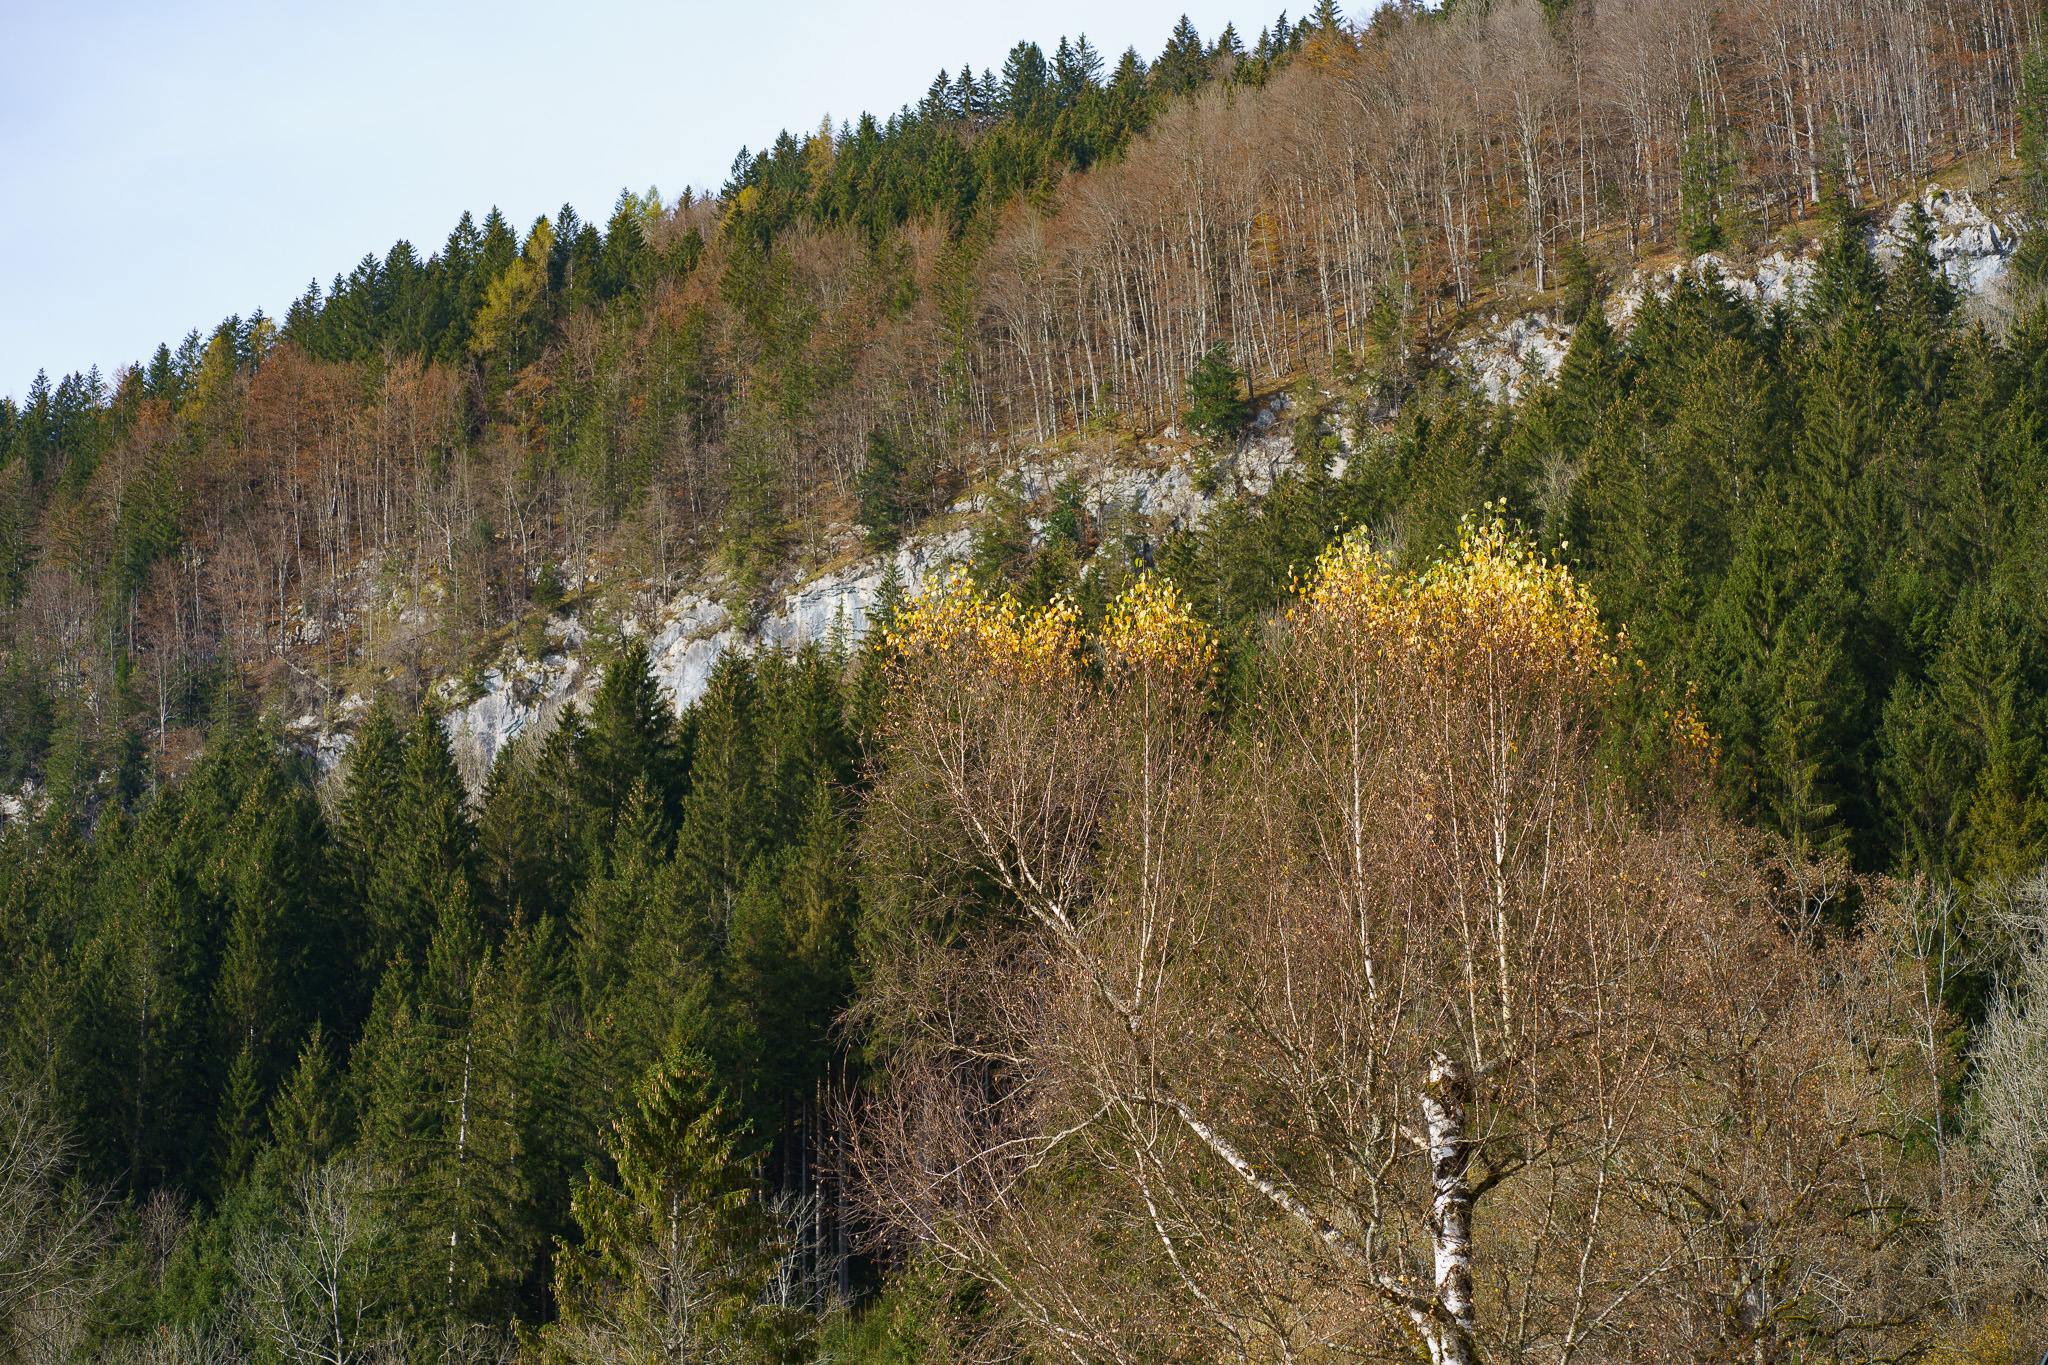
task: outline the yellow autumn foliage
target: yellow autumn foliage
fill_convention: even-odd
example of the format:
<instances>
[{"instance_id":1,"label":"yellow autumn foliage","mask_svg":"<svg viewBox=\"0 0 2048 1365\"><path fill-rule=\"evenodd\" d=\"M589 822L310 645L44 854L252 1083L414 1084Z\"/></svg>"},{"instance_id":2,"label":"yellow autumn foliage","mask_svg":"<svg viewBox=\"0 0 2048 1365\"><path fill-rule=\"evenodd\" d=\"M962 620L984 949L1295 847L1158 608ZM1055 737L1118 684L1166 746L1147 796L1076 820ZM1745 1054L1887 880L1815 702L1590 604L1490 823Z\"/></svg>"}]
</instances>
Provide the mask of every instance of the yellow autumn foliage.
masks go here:
<instances>
[{"instance_id":1,"label":"yellow autumn foliage","mask_svg":"<svg viewBox=\"0 0 2048 1365\"><path fill-rule=\"evenodd\" d=\"M1361 536L1346 537L1330 546L1296 587L1297 605L1286 614L1303 662L1322 685L1355 688L1370 674L1384 702L1404 693L1427 711L1461 694L1483 707L1519 712L1545 698L1573 709L1605 700L1622 677L1617 655L1626 648L1609 637L1587 587L1495 517L1465 519L1457 551L1418 573L1399 572ZM1101 676L1114 693L1141 679L1149 690L1163 684L1192 700L1217 674L1218 642L1171 582L1149 572L1139 574L1113 603L1092 641L1072 600L1061 596L1042 609L1028 609L1007 593L991 598L978 592L964 567L955 567L939 585L903 609L886 638L897 658L897 683L905 687L1063 689L1076 686L1075 705L1089 688L1091 645L1099 649ZM1687 771L1708 772L1716 759L1714 743L1696 712L1684 706L1658 716L1669 760Z\"/></svg>"},{"instance_id":2,"label":"yellow autumn foliage","mask_svg":"<svg viewBox=\"0 0 2048 1365\"><path fill-rule=\"evenodd\" d=\"M487 287L484 301L472 325L469 346L474 355L489 355L520 334L545 302L548 285L547 260L553 244L553 231L544 220L535 224L522 253Z\"/></svg>"},{"instance_id":3,"label":"yellow autumn foliage","mask_svg":"<svg viewBox=\"0 0 2048 1365\"><path fill-rule=\"evenodd\" d=\"M965 569L955 567L939 585L902 610L887 637L890 646L912 674L929 674L935 665L965 666L989 679L1034 684L1070 681L1082 676L1088 642L1077 608L1070 598L1058 597L1042 609L1028 610L1009 594L988 598L977 592ZM1108 610L1098 640L1106 673L1116 682L1138 675L1200 683L1215 669L1216 646L1213 634L1192 614L1174 585L1148 572L1140 574Z\"/></svg>"},{"instance_id":4,"label":"yellow autumn foliage","mask_svg":"<svg viewBox=\"0 0 2048 1365\"><path fill-rule=\"evenodd\" d=\"M1321 556L1302 594L1302 606L1289 615L1313 632L1331 631L1376 654L1403 656L1426 669L1535 671L1596 688L1612 676L1616 663L1591 595L1563 565L1547 563L1534 546L1514 536L1499 518L1465 520L1458 551L1417 574L1398 573L1360 536L1341 539Z\"/></svg>"},{"instance_id":5,"label":"yellow autumn foliage","mask_svg":"<svg viewBox=\"0 0 2048 1365\"><path fill-rule=\"evenodd\" d=\"M1458 550L1418 573L1400 573L1362 537L1348 537L1331 546L1297 587L1298 605L1288 614L1295 641L1306 648L1308 667L1325 677L1375 675L1380 686L1415 687L1442 700L1477 688L1489 709L1522 710L1541 697L1576 706L1608 702L1628 679L1621 668L1627 641L1608 636L1591 593L1563 564L1551 563L1496 516L1463 521ZM1703 781L1718 760L1717 747L1695 708L1684 704L1657 712L1658 741L1674 778Z\"/></svg>"},{"instance_id":6,"label":"yellow autumn foliage","mask_svg":"<svg viewBox=\"0 0 2048 1365\"><path fill-rule=\"evenodd\" d=\"M955 567L945 581L903 609L887 636L889 645L914 673L938 663L963 666L989 680L1044 685L1067 681L1079 675L1083 640L1078 610L1069 599L1057 598L1043 610L1029 612L1010 594L991 600L977 592L964 567Z\"/></svg>"},{"instance_id":7,"label":"yellow autumn foliage","mask_svg":"<svg viewBox=\"0 0 2048 1365\"><path fill-rule=\"evenodd\" d=\"M1109 608L1100 637L1107 669L1113 677L1144 673L1192 682L1205 679L1216 666L1216 643L1212 632L1192 614L1177 589L1170 582L1144 571Z\"/></svg>"}]
</instances>

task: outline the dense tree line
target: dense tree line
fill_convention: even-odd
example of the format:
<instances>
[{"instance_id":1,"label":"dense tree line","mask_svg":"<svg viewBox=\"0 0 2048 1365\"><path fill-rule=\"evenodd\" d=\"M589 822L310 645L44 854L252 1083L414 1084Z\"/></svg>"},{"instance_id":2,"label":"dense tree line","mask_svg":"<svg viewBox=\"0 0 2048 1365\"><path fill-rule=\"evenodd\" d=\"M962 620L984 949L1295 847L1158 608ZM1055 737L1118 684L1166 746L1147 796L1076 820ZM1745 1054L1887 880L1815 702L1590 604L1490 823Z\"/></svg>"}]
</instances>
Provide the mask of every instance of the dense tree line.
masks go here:
<instances>
[{"instance_id":1,"label":"dense tree line","mask_svg":"<svg viewBox=\"0 0 2048 1365\"><path fill-rule=\"evenodd\" d=\"M812 1309L849 1291L842 1201L832 1168L819 1168L824 1093L840 1079L828 1030L848 995L857 899L847 847L862 705L844 660L817 653L725 661L706 700L679 719L647 675L644 653L629 650L614 663L587 716L569 711L545 738L501 757L480 802L471 802L433 718L406 722L382 705L365 720L344 777L317 793L272 722L226 720L189 778L85 829L72 809L10 830L1 917L9 966L0 985L9 1093L39 1097L38 1120L62 1127L75 1179L144 1208L175 1200L177 1288L91 1323L108 1345L166 1323L227 1325L253 1271L239 1259L293 1201L359 1202L379 1241L375 1264L350 1271L380 1306L347 1335L346 1360L386 1335L424 1345L551 1317L556 1239L594 1232L609 1179L661 1179L632 1163L675 1159L676 1132L622 1149L613 1133L651 1072L666 1078L661 1121L687 1129L717 1110L695 1141L700 1178L735 1189L775 1184L790 1309Z\"/></svg>"},{"instance_id":2,"label":"dense tree line","mask_svg":"<svg viewBox=\"0 0 2048 1365\"><path fill-rule=\"evenodd\" d=\"M1156 61L1020 43L997 73L942 75L917 107L742 154L717 195L623 195L608 222L465 220L430 258L403 243L292 305L0 405L0 779L39 790L0 836L0 1202L0 1333L22 1355L356 1362L381 1353L565 1358L1072 1353L1110 1358L1396 1349L1604 1356L1643 1341L1691 1358L2021 1349L2040 1301L2042 862L2048 851L2042 394L2048 312L1974 323L1920 241L1882 266L1859 217L1955 157L2043 178L2019 55L2033 17L2005 3L1642 3L1388 8L1353 30L1334 12L1205 41L1183 20ZM1203 485L1227 493L1251 401L1286 383L1296 471L1163 538L1065 481L1038 503L994 489L955 585L859 652L728 657L703 702L675 716L626 623L690 574L713 574L742 619L789 569L902 536L1025 444L1067 438L1110 455L1167 419L1188 424ZM609 665L596 703L507 750L473 792L457 776L432 685L507 644L543 653L570 606ZM1779 230L1827 234L1813 289L1798 306L1759 311L1705 272L1609 325L1602 274L1663 250L1742 249ZM1427 356L1484 299L1556 302L1583 319L1557 376L1493 404ZM276 717L341 716L350 693L372 700L342 770L319 781ZM1272 962L1299 962L1305 1012L1264 992ZM1456 842L1475 814L1500 834L1491 856ZM1444 926L1490 876L1489 914ZM1340 1001L1370 1029L1332 1045Z\"/></svg>"},{"instance_id":3,"label":"dense tree line","mask_svg":"<svg viewBox=\"0 0 2048 1365\"><path fill-rule=\"evenodd\" d=\"M1646 1331L1679 1351L1877 1351L2026 1322L2039 1258L2031 1236L2040 936L2043 473L2033 434L2039 319L2000 339L1967 327L1924 249L1885 269L1839 233L1801 310L1759 314L1708 274L1646 304L1624 337L1589 316L1557 378L1508 407L1435 377L1346 445L1309 385L1292 408L1299 469L1154 549L1154 575L1129 577L1070 500L1036 537L991 526L958 577L856 655L728 657L705 700L677 718L628 643L590 709L507 751L472 800L432 719L372 710L342 774L318 789L273 724L226 715L189 778L112 803L84 792L9 830L4 879L6 1070L88 1189L122 1197L125 1223L95 1236L58 1189L42 1205L84 1307L21 1309L20 1323L117 1353L174 1327L221 1349L310 1358L308 1246L342 1246L326 1279L356 1298L335 1352L514 1349L505 1324L549 1324L542 1347L596 1360L638 1350L1009 1350L1076 1332L1104 1351L1418 1336L1442 1360L1514 1342L1593 1356ZM1429 1178L1407 1169L1396 1127L1328 1140L1393 1143L1352 1185L1253 1120L1282 1102L1413 1108L1465 1156ZM1483 827L1501 799L1500 915L1445 939L1375 918L1392 958L1336 956L1306 907L1376 917L1494 883L1428 831ZM1421 995L1377 1018L1386 1037L1311 1085L1287 1059L1332 1045L1315 1021L1250 991L1281 952L1310 997L1366 999L1393 964ZM1471 1221L1467 1278L1409 1290L1446 1226L1414 1198L1435 1178ZM1456 1076L1515 1069L1449 1108L1412 1013L1430 999L1460 1043ZM1461 955L1503 975L1484 1028L1446 991ZM1115 982L1134 972L1174 984L1140 1028ZM1560 992L1599 1005L1612 1046L1556 1021ZM1262 1214L1213 1184L1219 1170L1271 1186L1291 1192ZM1324 1226L1336 1263L1307 1258L1267 1217ZM855 1321L833 1306L888 1267L880 1304ZM1274 1050L1222 1045L1196 1022L1232 1020ZM1488 1273L1539 1297L1505 1320ZM1543 1226L1575 1241L1576 1270L1546 1260ZM1368 789L1407 835L1336 800ZM1827 1074L1826 1098L1749 1081ZM1368 1270L1379 1307L1326 1296ZM1052 1161L1056 1135L1086 1132L1086 1161ZM1220 360L1189 383L1223 410ZM1515 757L1508 788L1485 776L1486 755ZM1531 602L1531 639L1496 635ZM1129 1276L1165 1296L1137 1312ZM1682 922L1707 946L1666 951Z\"/></svg>"}]
</instances>

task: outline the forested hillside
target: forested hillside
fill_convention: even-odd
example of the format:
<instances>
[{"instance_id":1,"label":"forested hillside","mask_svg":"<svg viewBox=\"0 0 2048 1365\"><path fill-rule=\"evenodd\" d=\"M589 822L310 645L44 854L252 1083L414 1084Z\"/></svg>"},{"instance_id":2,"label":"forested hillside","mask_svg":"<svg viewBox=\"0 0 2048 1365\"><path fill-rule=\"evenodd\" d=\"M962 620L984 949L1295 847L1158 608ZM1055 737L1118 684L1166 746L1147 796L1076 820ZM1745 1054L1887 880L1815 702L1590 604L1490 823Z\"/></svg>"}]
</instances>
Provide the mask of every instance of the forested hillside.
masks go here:
<instances>
[{"instance_id":1,"label":"forested hillside","mask_svg":"<svg viewBox=\"0 0 2048 1365\"><path fill-rule=\"evenodd\" d=\"M1577 288L1658 252L1758 242L1825 209L1879 206L1959 157L1997 165L2019 137L2019 47L2033 14L2008 0L1934 5L1763 0L1729 8L1647 1L1606 7L1468 6L1440 15L1383 10L1356 33L1323 15L1205 39L1183 26L1153 61L1023 44L992 71L938 79L918 106L744 154L715 197L625 195L602 228L570 210L522 229L492 214L458 223L438 252L400 243L275 317L234 318L108 377L72 375L3 408L8 779L40 773L54 744L58 786L120 757L138 774L216 679L305 708L396 667L410 696L483 632L516 622L589 574L661 582L720 555L744 594L850 517L872 454L913 519L1002 464L1005 450L1066 431L1151 429L1173 418L1195 358L1222 341L1260 389L1308 370L1331 379L1415 356L1475 309Z\"/></svg>"},{"instance_id":2,"label":"forested hillside","mask_svg":"<svg viewBox=\"0 0 2048 1365\"><path fill-rule=\"evenodd\" d=\"M1936 263L1924 214L1882 260L1868 230L1933 177L2031 222L2048 208L2048 130L2033 8L2004 0L1584 0L1384 8L1354 27L1328 2L1308 17L1205 38L1183 19L1152 61L1064 38L937 78L919 104L742 151L716 193L623 193L607 222L464 216L437 252L402 242L289 305L0 404L0 788L20 793L0 842L0 1339L25 1360L1228 1358L2019 1360L2048 1346L2048 889L2048 323L2041 238L2025 235L1997 299L1967 298ZM893 545L939 519L974 532L959 572L880 602L867 639L729 655L680 713L652 676L642 623L687 584L747 619L804 573ZM463 674L504 650L562 651L569 613L603 684L464 787L440 719ZM1106 462L1187 458L1220 500L1206 520L1113 537L1075 479L1033 503L1007 471L1082 454ZM1557 374L1496 403L1444 360L1481 317L1536 308L1574 328ZM1812 282L1793 304L1748 304L1711 265L1610 321L1610 293L1709 251L1729 269L1774 250L1813 255ZM1231 496L1233 459L1257 411L1286 421L1292 466L1268 491ZM326 774L283 723L305 714L353 739Z\"/></svg>"}]
</instances>

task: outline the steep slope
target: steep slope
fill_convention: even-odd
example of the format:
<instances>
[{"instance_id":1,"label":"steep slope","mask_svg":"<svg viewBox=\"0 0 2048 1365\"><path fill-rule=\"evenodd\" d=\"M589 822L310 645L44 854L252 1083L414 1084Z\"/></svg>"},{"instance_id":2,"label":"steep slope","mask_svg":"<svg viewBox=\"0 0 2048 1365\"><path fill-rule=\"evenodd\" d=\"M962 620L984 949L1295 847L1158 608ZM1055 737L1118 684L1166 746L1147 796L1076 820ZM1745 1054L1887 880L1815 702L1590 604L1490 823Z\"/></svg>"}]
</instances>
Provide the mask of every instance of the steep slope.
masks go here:
<instances>
[{"instance_id":1,"label":"steep slope","mask_svg":"<svg viewBox=\"0 0 2048 1365\"><path fill-rule=\"evenodd\" d=\"M1846 0L1819 23L1805 1L1517 4L1383 9L1355 28L1326 4L1306 23L1277 20L1252 40L1177 27L1155 60L1022 43L995 74L946 76L915 107L745 153L717 195L624 194L602 227L567 209L522 231L495 214L464 218L433 253L403 241L273 318L235 318L129 369L67 377L0 406L0 608L9 664L0 679L0 778L87 787L109 772L125 791L189 761L208 716L249 703L316 720L368 686L395 686L408 702L512 633L535 634L586 562L606 581L728 581L720 596L772 615L771 578L815 573L840 554L833 531L878 497L893 523L936 515L1034 449L1075 434L1148 436L1179 420L1195 362L1220 344L1262 397L1310 373L1331 393L1416 372L1484 317L1574 308L1588 283L1711 251L1758 254L1774 233L1813 232L1815 215L1867 214L1941 172L1983 190L2031 163L2014 165L2030 17L2007 5Z\"/></svg>"},{"instance_id":2,"label":"steep slope","mask_svg":"<svg viewBox=\"0 0 2048 1365\"><path fill-rule=\"evenodd\" d=\"M960 499L890 553L869 554L856 526L841 525L826 534L835 567L812 575L784 573L765 607L740 621L714 581L662 600L645 598L619 626L624 635L644 638L656 673L679 711L702 697L716 660L727 650L792 649L813 645L849 651L865 637L885 593L913 600L951 569L973 559L978 525L989 523L994 494ZM1020 451L989 472L988 483L1038 514L1025 517L1032 549L1046 546L1048 513L1062 484L1091 523L1146 560L1176 531L1198 528L1223 497L1257 498L1300 464L1288 426L1302 399L1281 393L1260 406L1254 424L1227 452L1227 487L1200 475L1207 458L1174 429L1125 449L1100 438ZM480 790L494 756L513 738L543 736L567 703L588 704L602 671L582 658L591 635L573 611L549 624L561 647L536 659L513 648L437 690L450 708L443 722L472 790ZM1963 298L1966 313L1991 319L2010 318L2004 273L2021 231L1967 194L1932 185L1861 230L1876 260L1892 266L1915 244L1915 211L1925 215L1924 249ZM1638 269L1601 305L1610 323L1623 328L1651 294L1667 297L1679 280L1713 278L1758 310L1801 307L1812 285L1822 244L1812 241L1745 260L1709 251L1665 267ZM1438 352L1438 358L1492 401L1519 399L1532 384L1557 379L1577 328L1550 308L1476 326ZM1361 445L1373 440L1373 423L1356 421L1353 395L1317 392L1318 424L1333 439L1329 472L1336 477ZM323 731L310 716L300 725L328 762L346 747L346 732ZM360 712L362 699L344 700L342 715Z\"/></svg>"}]
</instances>

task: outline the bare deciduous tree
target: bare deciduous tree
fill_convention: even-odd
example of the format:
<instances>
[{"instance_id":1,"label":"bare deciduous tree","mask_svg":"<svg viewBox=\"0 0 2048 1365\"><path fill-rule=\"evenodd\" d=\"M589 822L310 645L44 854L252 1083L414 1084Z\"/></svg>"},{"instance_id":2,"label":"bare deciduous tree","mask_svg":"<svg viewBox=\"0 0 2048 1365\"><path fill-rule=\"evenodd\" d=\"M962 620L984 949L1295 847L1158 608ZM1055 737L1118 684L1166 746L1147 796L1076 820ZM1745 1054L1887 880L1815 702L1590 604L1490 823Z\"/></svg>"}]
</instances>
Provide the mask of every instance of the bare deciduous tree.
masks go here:
<instances>
[{"instance_id":1,"label":"bare deciduous tree","mask_svg":"<svg viewBox=\"0 0 2048 1365\"><path fill-rule=\"evenodd\" d=\"M94 1195L63 1183L66 1150L61 1130L45 1113L36 1094L0 1086L0 1341L10 1355L30 1365L57 1365L72 1358L85 1337L88 1305L104 1281L96 1261L102 1240L97 1223L102 1204Z\"/></svg>"},{"instance_id":2,"label":"bare deciduous tree","mask_svg":"<svg viewBox=\"0 0 2048 1365\"><path fill-rule=\"evenodd\" d=\"M273 1226L243 1229L233 1247L233 1262L240 1289L240 1314L249 1332L293 1365L353 1365L371 1357L386 1343L379 1314L382 1271L377 1259L389 1244L389 1229L379 1201L384 1182L375 1167L351 1156L308 1168L292 1179L282 1213Z\"/></svg>"},{"instance_id":3,"label":"bare deciduous tree","mask_svg":"<svg viewBox=\"0 0 2048 1365\"><path fill-rule=\"evenodd\" d=\"M2031 895L2015 896L2005 918L2015 957L1976 1041L1978 1152L1987 1204L1966 1234L1973 1262L1987 1280L2008 1287L2048 1283L2048 884L2036 878Z\"/></svg>"},{"instance_id":4,"label":"bare deciduous tree","mask_svg":"<svg viewBox=\"0 0 2048 1365\"><path fill-rule=\"evenodd\" d=\"M1476 527L1458 558L1415 578L1392 574L1361 541L1334 550L1272 644L1256 702L1221 730L1206 697L1207 642L1168 592L1144 581L1104 628L1098 677L1070 611L1032 617L956 590L910 612L901 633L890 768L879 785L869 838L904 894L877 928L866 1014L891 1067L869 1121L862 1168L878 1215L999 1292L1040 1343L1076 1358L1415 1349L1437 1362L1642 1349L1773 1356L1801 1338L1868 1328L1879 1277L1842 1210L1885 1182L1874 1067L1891 1064L1883 1037L1861 1052L1841 1026L1838 954L1810 926L1777 912L1752 847L1683 810L1654 825L1629 807L1597 758L1597 706L1616 666L1584 592L1494 528Z\"/></svg>"}]
</instances>

